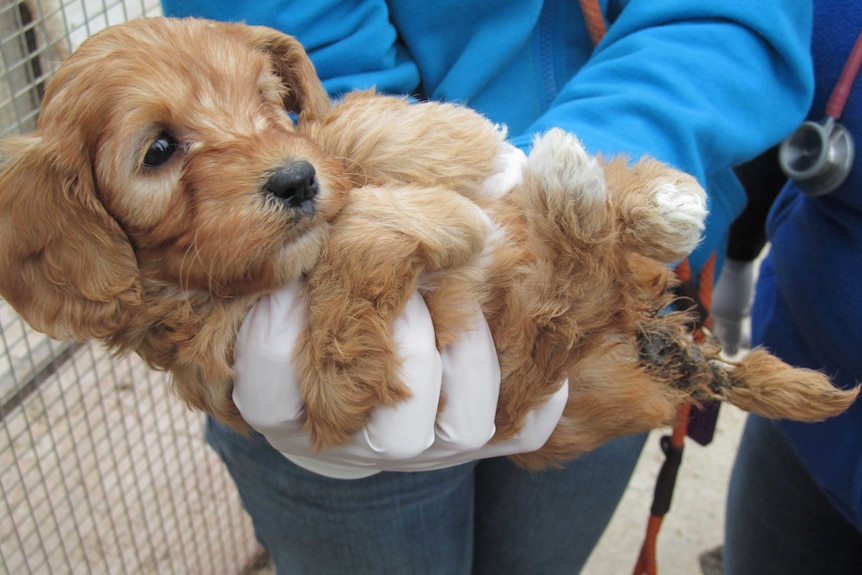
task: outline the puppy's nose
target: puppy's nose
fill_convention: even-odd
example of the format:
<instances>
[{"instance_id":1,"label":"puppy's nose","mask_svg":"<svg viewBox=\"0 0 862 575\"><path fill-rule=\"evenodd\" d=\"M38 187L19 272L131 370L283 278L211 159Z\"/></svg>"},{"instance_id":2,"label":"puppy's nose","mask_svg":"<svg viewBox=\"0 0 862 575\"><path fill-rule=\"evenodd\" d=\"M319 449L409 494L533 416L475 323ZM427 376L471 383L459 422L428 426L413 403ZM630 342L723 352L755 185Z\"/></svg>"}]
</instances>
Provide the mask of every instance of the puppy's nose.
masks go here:
<instances>
[{"instance_id":1,"label":"puppy's nose","mask_svg":"<svg viewBox=\"0 0 862 575\"><path fill-rule=\"evenodd\" d=\"M264 188L266 192L284 201L292 207L310 207L306 203L313 199L318 193L318 186L315 169L312 164L306 161L292 161L286 163L272 173Z\"/></svg>"}]
</instances>

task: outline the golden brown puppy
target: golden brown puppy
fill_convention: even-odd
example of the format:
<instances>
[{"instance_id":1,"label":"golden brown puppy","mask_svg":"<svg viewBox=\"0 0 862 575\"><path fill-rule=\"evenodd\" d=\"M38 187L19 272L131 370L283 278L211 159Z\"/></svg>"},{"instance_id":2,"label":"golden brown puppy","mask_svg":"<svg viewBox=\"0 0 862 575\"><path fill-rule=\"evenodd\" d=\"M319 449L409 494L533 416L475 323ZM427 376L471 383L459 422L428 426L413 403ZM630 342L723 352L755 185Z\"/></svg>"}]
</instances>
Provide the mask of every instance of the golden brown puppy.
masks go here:
<instances>
[{"instance_id":1,"label":"golden brown puppy","mask_svg":"<svg viewBox=\"0 0 862 575\"><path fill-rule=\"evenodd\" d=\"M522 465L539 469L569 459L614 437L673 424L680 402L719 399L768 417L812 421L840 413L852 403L858 391L836 391L822 374L789 366L763 350L755 350L737 364L722 363L716 347L700 348L689 335L693 319L685 313L665 313L673 299L668 290L675 281L668 265L694 249L703 226L705 194L693 178L647 157L631 167L623 157L606 162L588 156L575 138L555 129L537 140L523 170L524 182L501 198L484 194L471 177L460 179L451 166L468 166L462 158L491 157L501 135L493 125L466 109L436 104L411 105L401 100L361 92L345 99L321 122L309 126L317 142L340 157L349 158L345 169L356 184L397 184L389 199L416 183L432 185L438 172L446 175L448 189L434 191L434 203L452 195L453 188L492 217L494 229L478 258L450 269L463 275L436 275L408 257L411 250L435 252L440 228L450 235L465 230L466 205L457 213L425 213L428 229L416 234L411 223L423 220L402 207L392 212L366 201L351 201L331 233L329 255L308 273L310 317L300 361L312 440L321 447L342 442L364 424L369 410L378 403L396 401L405 391L394 375L392 349L380 350L380 341L389 341L388 335L365 331L371 322L354 322L344 318L372 318L383 330L389 327L416 284L425 294L441 346L457 336L466 303L479 298L493 335L503 371L495 439L508 438L519 431L524 415L550 395L568 377L569 398L560 423L541 451L513 457ZM348 290L355 287L385 294L389 304L364 311L369 297ZM393 125L415 127L387 132L361 130L354 136L353 126L374 126L382 118ZM471 150L450 158L439 156L452 139ZM395 226L380 225L380 214L407 216ZM419 243L397 257L399 240ZM383 270L395 270L405 278L397 281ZM411 145L418 140L432 145Z\"/></svg>"},{"instance_id":2,"label":"golden brown puppy","mask_svg":"<svg viewBox=\"0 0 862 575\"><path fill-rule=\"evenodd\" d=\"M46 89L37 133L3 141L5 160L0 182L0 292L32 326L56 337L98 338L119 349L133 349L151 364L175 373L179 394L192 405L238 427L244 425L231 400L231 351L235 330L259 294L298 277L316 262L326 243L327 226L347 201L347 184L339 164L297 128L329 112L329 100L318 83L302 48L293 39L264 30L153 18L108 29L85 42L58 71ZM285 110L298 114L296 126Z\"/></svg>"},{"instance_id":3,"label":"golden brown puppy","mask_svg":"<svg viewBox=\"0 0 862 575\"><path fill-rule=\"evenodd\" d=\"M684 256L696 244L703 217L704 194L692 178L647 159L631 167L623 160L601 163L585 154L575 138L555 130L538 140L523 170L523 183L501 198L487 192L481 182L497 171L504 133L471 110L447 104L416 104L368 93L354 94L332 107L302 47L292 38L266 28L159 18L133 21L95 34L62 66L47 88L37 133L3 141L5 160L0 173L0 293L36 328L57 337L98 338L117 350L134 350L155 367L172 372L179 395L190 404L241 430L245 425L232 400L232 348L239 324L260 296L304 275L310 320L297 352L306 404L306 425L317 448L340 443L363 425L374 406L399 402L410 393L397 376L398 360L391 338L391 324L416 288L425 295L441 347L457 337L468 305L480 301L496 341L503 377L497 420L498 438L516 433L525 414L569 378L569 401L558 428L541 451L516 458L523 465L539 467L570 458L610 438L667 424L680 402L716 397L768 416L812 420L840 413L857 393L833 390L823 375L790 367L762 351L754 352L737 367L725 366L690 343L686 315L659 313L669 304L667 263Z\"/></svg>"}]
</instances>

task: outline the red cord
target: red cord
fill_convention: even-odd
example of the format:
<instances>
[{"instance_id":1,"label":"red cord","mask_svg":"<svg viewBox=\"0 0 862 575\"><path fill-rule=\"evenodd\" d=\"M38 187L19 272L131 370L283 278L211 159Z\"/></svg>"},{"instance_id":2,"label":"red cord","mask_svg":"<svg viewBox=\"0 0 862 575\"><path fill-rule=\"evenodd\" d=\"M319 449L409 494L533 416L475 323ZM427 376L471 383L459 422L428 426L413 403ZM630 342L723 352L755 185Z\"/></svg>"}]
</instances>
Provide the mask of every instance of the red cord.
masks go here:
<instances>
[{"instance_id":1,"label":"red cord","mask_svg":"<svg viewBox=\"0 0 862 575\"><path fill-rule=\"evenodd\" d=\"M647 529L642 548L634 569L631 575L657 575L657 539L663 517L650 516L648 522Z\"/></svg>"},{"instance_id":2,"label":"red cord","mask_svg":"<svg viewBox=\"0 0 862 575\"><path fill-rule=\"evenodd\" d=\"M631 575L657 575L658 571L657 558L657 541L664 517L670 505L670 499L676 479L676 469L666 477L664 471L670 461L671 455L670 451L666 451L667 458L657 481L657 485L653 508L649 517L647 527L642 546L633 571ZM692 404L685 403L680 406L678 412L678 420L669 439L670 448L677 452L676 466L680 463ZM661 496L658 491L662 491L667 500L663 504L662 510L656 510L656 503Z\"/></svg>"},{"instance_id":3,"label":"red cord","mask_svg":"<svg viewBox=\"0 0 862 575\"><path fill-rule=\"evenodd\" d=\"M594 46L603 38L606 32L606 26L600 6L597 0L580 0L580 4L590 36Z\"/></svg>"},{"instance_id":4,"label":"red cord","mask_svg":"<svg viewBox=\"0 0 862 575\"><path fill-rule=\"evenodd\" d=\"M837 120L841 116L845 104L862 63L862 33L861 31L846 62L838 82L835 86L830 97L826 110L826 116Z\"/></svg>"}]
</instances>

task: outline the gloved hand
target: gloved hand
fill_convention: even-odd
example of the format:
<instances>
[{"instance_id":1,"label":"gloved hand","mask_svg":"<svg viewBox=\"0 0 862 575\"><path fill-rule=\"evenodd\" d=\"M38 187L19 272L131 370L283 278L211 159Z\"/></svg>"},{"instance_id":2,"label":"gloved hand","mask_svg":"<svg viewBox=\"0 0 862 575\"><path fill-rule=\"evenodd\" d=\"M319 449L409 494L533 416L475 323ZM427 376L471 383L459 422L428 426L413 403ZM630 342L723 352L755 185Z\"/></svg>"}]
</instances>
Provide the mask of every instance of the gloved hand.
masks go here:
<instances>
[{"instance_id":1,"label":"gloved hand","mask_svg":"<svg viewBox=\"0 0 862 575\"><path fill-rule=\"evenodd\" d=\"M741 348L750 345L749 336L746 331L745 320L750 314L753 294L755 262L735 260L728 258L723 267L717 283L713 291L711 312L713 321L713 332L727 355L735 355Z\"/></svg>"},{"instance_id":2,"label":"gloved hand","mask_svg":"<svg viewBox=\"0 0 862 575\"><path fill-rule=\"evenodd\" d=\"M381 406L374 411L367 426L346 445L316 453L311 447L301 424L302 400L298 385L298 374L292 360L294 348L305 323L306 306L300 295L301 283L295 282L262 300L251 312L240 329L235 347L235 385L233 399L245 420L291 461L313 472L336 478L359 478L381 471L416 471L443 468L476 459L533 451L542 446L556 425L568 396L568 386L564 385L550 400L528 415L526 424L518 436L501 443L486 444L495 431L494 420L500 382L499 364L489 329L477 306L473 328L441 353L437 351L430 315L421 297L415 293L394 326L404 379L414 394L412 398L396 406ZM437 408L441 390L446 394L446 402L438 418Z\"/></svg>"},{"instance_id":3,"label":"gloved hand","mask_svg":"<svg viewBox=\"0 0 862 575\"><path fill-rule=\"evenodd\" d=\"M494 420L500 384L500 368L490 330L477 304L471 328L440 354L437 349L430 315L420 295L415 293L394 325L403 382L413 391L413 398L395 406L381 406L374 410L366 427L346 445L315 453L301 424L302 404L296 368L292 360L297 339L306 323L306 305L300 296L301 282L295 282L265 297L253 308L240 329L234 351L235 385L233 399L246 421L291 461L313 472L336 478L360 478L382 471L417 471L443 468L478 459L534 451L544 444L559 420L569 394L566 383L547 402L528 414L520 434L503 442L488 444L495 431ZM520 181L520 168L525 158L521 151L507 144L500 149L499 172L486 181L479 194L503 194ZM447 399L438 416L437 409L442 390Z\"/></svg>"}]
</instances>

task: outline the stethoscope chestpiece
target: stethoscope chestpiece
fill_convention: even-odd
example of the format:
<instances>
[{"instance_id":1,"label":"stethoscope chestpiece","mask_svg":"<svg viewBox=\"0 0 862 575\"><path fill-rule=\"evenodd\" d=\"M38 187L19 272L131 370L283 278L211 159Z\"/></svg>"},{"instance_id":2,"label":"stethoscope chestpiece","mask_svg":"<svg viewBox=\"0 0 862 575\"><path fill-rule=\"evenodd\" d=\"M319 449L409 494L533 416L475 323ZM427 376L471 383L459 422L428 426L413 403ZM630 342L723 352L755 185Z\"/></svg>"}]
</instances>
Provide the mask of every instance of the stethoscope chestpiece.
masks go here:
<instances>
[{"instance_id":1,"label":"stethoscope chestpiece","mask_svg":"<svg viewBox=\"0 0 862 575\"><path fill-rule=\"evenodd\" d=\"M811 196L822 196L830 193L839 187L850 173L854 158L854 146L852 137L847 129L828 115L823 122L805 121L796 131L783 141L779 149L779 161L782 169L801 191Z\"/></svg>"}]
</instances>

